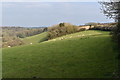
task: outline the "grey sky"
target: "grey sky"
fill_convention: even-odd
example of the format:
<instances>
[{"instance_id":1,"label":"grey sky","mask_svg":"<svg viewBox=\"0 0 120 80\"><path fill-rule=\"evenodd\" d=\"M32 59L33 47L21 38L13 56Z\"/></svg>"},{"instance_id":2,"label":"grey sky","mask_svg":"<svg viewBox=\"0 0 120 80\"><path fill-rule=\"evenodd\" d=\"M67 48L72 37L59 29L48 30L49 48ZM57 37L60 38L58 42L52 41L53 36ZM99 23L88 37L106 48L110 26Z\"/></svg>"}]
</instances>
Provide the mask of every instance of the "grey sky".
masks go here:
<instances>
[{"instance_id":1,"label":"grey sky","mask_svg":"<svg viewBox=\"0 0 120 80\"><path fill-rule=\"evenodd\" d=\"M4 2L2 8L2 20L3 26L24 26L28 27L45 26L49 26L60 23L61 22L68 22L77 25L79 25L90 22L110 22L114 20L105 19L107 18L101 13L100 12L100 4L99 4L96 2Z\"/></svg>"},{"instance_id":2,"label":"grey sky","mask_svg":"<svg viewBox=\"0 0 120 80\"><path fill-rule=\"evenodd\" d=\"M102 0L2 0L2 2L93 2L104 1ZM104 0L105 1L111 1L109 0ZM117 1L118 0L116 0L116 1Z\"/></svg>"}]
</instances>

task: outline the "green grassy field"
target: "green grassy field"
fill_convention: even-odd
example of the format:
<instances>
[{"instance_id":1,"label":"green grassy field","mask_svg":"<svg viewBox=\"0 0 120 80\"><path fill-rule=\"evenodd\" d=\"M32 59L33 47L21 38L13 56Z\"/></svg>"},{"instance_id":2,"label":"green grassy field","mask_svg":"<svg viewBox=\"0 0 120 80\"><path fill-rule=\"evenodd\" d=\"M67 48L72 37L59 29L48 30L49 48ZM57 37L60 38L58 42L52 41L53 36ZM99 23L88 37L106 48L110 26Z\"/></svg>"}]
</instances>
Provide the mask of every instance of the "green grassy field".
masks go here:
<instances>
[{"instance_id":1,"label":"green grassy field","mask_svg":"<svg viewBox=\"0 0 120 80\"><path fill-rule=\"evenodd\" d=\"M21 39L25 44L28 44L33 43L33 44L42 42L46 40L48 35L47 32L43 32L43 33L33 36L28 37Z\"/></svg>"},{"instance_id":2,"label":"green grassy field","mask_svg":"<svg viewBox=\"0 0 120 80\"><path fill-rule=\"evenodd\" d=\"M112 43L109 33L110 32L96 31L82 31L84 32L80 32L64 36L51 40L36 44L20 46L11 48L4 48L3 51L3 77L6 78L34 78L32 77L41 78L110 78L113 76L113 72L117 69L117 62L116 64L117 59L116 58L117 54L113 49L113 48L115 45L116 44Z\"/></svg>"}]
</instances>

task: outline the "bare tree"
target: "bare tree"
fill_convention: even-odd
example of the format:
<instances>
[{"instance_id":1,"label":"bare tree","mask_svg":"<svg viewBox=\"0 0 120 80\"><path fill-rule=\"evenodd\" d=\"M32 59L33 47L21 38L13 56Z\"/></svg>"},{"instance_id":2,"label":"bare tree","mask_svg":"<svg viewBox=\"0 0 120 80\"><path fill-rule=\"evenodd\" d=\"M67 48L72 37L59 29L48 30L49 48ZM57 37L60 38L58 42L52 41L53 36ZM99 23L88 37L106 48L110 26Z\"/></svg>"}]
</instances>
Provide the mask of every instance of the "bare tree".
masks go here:
<instances>
[{"instance_id":1,"label":"bare tree","mask_svg":"<svg viewBox=\"0 0 120 80\"><path fill-rule=\"evenodd\" d=\"M116 0L110 0L110 2L98 2L102 5L101 9L105 15L109 18L113 18L117 24L114 30L113 31L113 38L118 44L119 49L120 47L120 1ZM120 78L120 63L118 63L118 68L116 72L116 75L115 76L119 78ZM120 59L120 52L118 49L119 56L118 54L118 59ZM118 62L119 62L119 61L118 60Z\"/></svg>"},{"instance_id":2,"label":"bare tree","mask_svg":"<svg viewBox=\"0 0 120 80\"><path fill-rule=\"evenodd\" d=\"M118 2L115 0L111 0L108 2L105 1L99 2L102 6L101 9L105 15L109 18L112 18L116 20L117 19L118 20L119 15L118 17L120 9L119 7L120 3L120 2Z\"/></svg>"},{"instance_id":3,"label":"bare tree","mask_svg":"<svg viewBox=\"0 0 120 80\"><path fill-rule=\"evenodd\" d=\"M115 29L113 31L113 37L114 39L118 44L120 48L120 1L116 0L111 0L108 2L104 1L98 3L100 3L102 7L101 8L102 12L109 18L110 18L114 19L117 24Z\"/></svg>"}]
</instances>

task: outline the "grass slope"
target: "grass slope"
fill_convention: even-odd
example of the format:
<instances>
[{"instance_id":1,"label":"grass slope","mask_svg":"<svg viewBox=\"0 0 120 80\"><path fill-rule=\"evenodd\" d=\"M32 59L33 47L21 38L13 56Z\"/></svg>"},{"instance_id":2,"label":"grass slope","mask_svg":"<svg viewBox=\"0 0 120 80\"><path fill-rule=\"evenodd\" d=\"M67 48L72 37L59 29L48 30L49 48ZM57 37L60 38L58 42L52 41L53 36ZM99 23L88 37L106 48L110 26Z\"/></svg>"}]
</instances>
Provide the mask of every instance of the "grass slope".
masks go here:
<instances>
[{"instance_id":1,"label":"grass slope","mask_svg":"<svg viewBox=\"0 0 120 80\"><path fill-rule=\"evenodd\" d=\"M59 40L59 38L57 38L54 40L52 40L40 43L33 45L28 45L10 48L3 49L3 77L8 78L31 78L35 77L40 78L104 78L111 77L113 76L113 72L115 71L117 66L116 59L117 58L115 58L117 54L113 49L114 43L111 42L111 39L107 32L97 31L83 31L85 32L81 32L64 36L62 36L67 38L63 40ZM84 36L77 36L79 35L83 35L84 33ZM74 38L70 38L71 35Z\"/></svg>"},{"instance_id":2,"label":"grass slope","mask_svg":"<svg viewBox=\"0 0 120 80\"><path fill-rule=\"evenodd\" d=\"M33 36L27 37L22 39L25 44L28 44L33 43L33 44L45 41L46 40L48 35L47 32L46 32Z\"/></svg>"}]
</instances>

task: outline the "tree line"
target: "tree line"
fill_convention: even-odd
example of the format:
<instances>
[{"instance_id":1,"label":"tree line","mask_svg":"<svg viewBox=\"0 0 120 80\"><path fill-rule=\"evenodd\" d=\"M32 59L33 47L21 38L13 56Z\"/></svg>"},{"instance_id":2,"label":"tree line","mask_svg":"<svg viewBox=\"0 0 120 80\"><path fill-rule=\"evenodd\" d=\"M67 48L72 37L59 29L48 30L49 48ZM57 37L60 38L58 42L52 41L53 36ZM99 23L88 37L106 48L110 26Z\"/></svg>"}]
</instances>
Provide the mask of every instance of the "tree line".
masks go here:
<instances>
[{"instance_id":1,"label":"tree line","mask_svg":"<svg viewBox=\"0 0 120 80\"><path fill-rule=\"evenodd\" d=\"M50 27L48 27L48 34L49 34L48 38L51 39L64 35L65 35L77 32L85 30L84 28L80 29L79 26L73 25L69 23L59 23L61 24L54 25Z\"/></svg>"},{"instance_id":2,"label":"tree line","mask_svg":"<svg viewBox=\"0 0 120 80\"><path fill-rule=\"evenodd\" d=\"M31 36L42 33L43 32L47 31L47 28L46 27L42 28L44 27L40 28L32 28L18 27L2 27L2 33L1 38L2 36L2 43L3 41L2 46L3 47L12 46L10 47L15 46L22 45L25 43L23 42L22 42L21 38L23 38Z\"/></svg>"}]
</instances>

